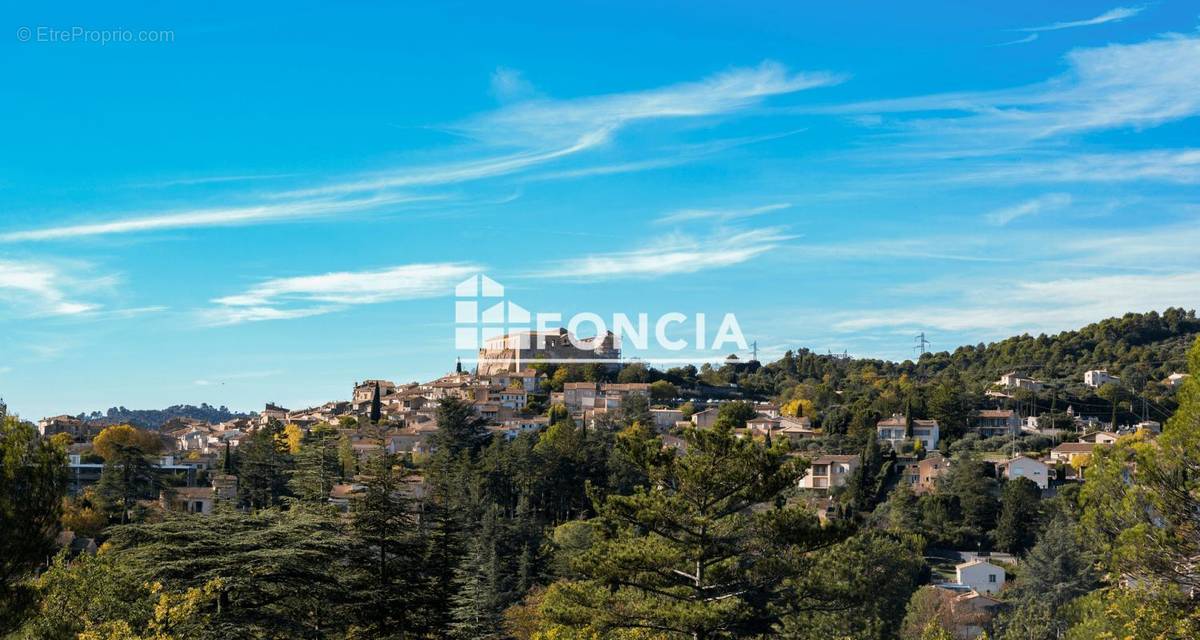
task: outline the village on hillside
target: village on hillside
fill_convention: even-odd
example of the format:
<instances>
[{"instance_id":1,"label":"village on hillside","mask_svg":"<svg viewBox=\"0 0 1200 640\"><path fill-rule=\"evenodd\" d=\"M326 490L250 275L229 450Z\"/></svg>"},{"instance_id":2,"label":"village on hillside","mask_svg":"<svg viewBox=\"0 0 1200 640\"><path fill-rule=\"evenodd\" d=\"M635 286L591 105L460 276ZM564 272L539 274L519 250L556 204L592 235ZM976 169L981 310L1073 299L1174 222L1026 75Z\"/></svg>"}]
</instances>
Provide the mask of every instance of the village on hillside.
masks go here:
<instances>
[{"instance_id":1,"label":"village on hillside","mask_svg":"<svg viewBox=\"0 0 1200 640\"><path fill-rule=\"evenodd\" d=\"M830 434L832 420L805 398L754 397L733 385L708 385L652 369L639 362L611 364L620 351L609 344L601 364L595 351L572 348L561 329L553 353L536 349L482 349L470 370L459 361L454 370L432 381L403 383L375 378L352 383L348 398L299 409L269 403L258 413L214 423L186 417L172 418L156 429L142 429L60 414L37 421L38 436L69 441L68 512L82 526L59 533L58 544L70 553L96 553L101 485L111 484L114 442L140 442L156 481L136 489L118 519L151 522L168 512L207 515L223 508L250 508L256 504L234 462L256 434L270 433L294 454L316 437L336 443L337 466L323 502L347 514L367 489L363 476L373 459L387 455L412 469L403 482L406 495L418 501L428 492L422 469L435 453L446 404L466 409L491 439L510 441L541 432L563 419L583 431L617 431L636 423L652 432L664 450L686 456L689 430L731 429L736 436L783 448L807 466L786 499L806 507L828 526L875 511L872 517L924 519L930 598L942 607L956 638L973 639L992 628L992 620L1004 607L1012 574L1019 573L1032 540L1020 518L1034 517L1034 508L1009 499L1021 490L1026 501L1051 503L1060 493L1078 491L1094 453L1123 439L1152 440L1163 431L1163 422L1144 415L1149 402L1129 391L1117 401L1121 378L1101 368L1081 371L1075 384L1114 398L1112 407L1057 405L1041 409L1037 400L1051 385L1012 369L996 377L981 395L955 397L960 404L951 412L930 397L917 414L910 396L899 411L873 417L863 448L848 433ZM928 512L952 495L954 527L932 532ZM988 524L971 523L967 505L972 490L993 504ZM1188 373L1176 372L1148 383L1161 394L1171 394L1188 380ZM759 370L762 364L730 354L719 370L736 373ZM1118 422L1117 402L1123 402L1125 421ZM904 515L899 509L918 509L924 513Z\"/></svg>"}]
</instances>

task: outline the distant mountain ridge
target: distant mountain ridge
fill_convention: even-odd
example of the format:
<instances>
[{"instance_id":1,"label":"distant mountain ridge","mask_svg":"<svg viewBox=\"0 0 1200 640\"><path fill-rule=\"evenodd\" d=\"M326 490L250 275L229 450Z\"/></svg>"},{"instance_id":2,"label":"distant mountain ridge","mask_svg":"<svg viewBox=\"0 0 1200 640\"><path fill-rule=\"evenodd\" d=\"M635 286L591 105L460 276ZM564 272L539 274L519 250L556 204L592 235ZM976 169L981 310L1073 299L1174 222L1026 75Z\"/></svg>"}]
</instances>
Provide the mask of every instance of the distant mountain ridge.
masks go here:
<instances>
[{"instance_id":1,"label":"distant mountain ridge","mask_svg":"<svg viewBox=\"0 0 1200 640\"><path fill-rule=\"evenodd\" d=\"M93 424L127 424L148 429L158 429L171 420L177 418L186 418L216 423L249 416L254 414L235 412L224 406L216 407L203 403L199 406L191 405L176 405L161 409L128 409L124 407L113 407L102 413L98 411L78 414L77 418Z\"/></svg>"}]
</instances>

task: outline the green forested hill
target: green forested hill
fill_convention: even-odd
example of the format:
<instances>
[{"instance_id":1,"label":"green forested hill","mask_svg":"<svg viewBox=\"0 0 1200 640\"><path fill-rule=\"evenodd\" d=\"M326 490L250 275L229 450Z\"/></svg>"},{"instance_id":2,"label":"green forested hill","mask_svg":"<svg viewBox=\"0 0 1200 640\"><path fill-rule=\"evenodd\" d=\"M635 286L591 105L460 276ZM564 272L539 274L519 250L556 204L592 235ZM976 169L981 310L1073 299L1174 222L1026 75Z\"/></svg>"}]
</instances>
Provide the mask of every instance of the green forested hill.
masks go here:
<instances>
[{"instance_id":1,"label":"green forested hill","mask_svg":"<svg viewBox=\"0 0 1200 640\"><path fill-rule=\"evenodd\" d=\"M926 373L937 373L953 367L977 383L990 382L1003 373L1014 370L1039 379L1067 386L1081 384L1082 372L1091 369L1107 369L1139 392L1147 383L1159 382L1171 373L1185 368L1187 350L1200 332L1200 322L1194 311L1172 308L1163 313L1127 314L1120 318L1110 318L1075 331L1070 331L1051 336L1016 336L992 344L958 348L952 353L945 352L929 354L921 358L918 368Z\"/></svg>"},{"instance_id":2,"label":"green forested hill","mask_svg":"<svg viewBox=\"0 0 1200 640\"><path fill-rule=\"evenodd\" d=\"M1144 416L1161 420L1175 408L1174 392L1160 382L1173 372L1185 369L1187 349L1200 333L1200 321L1193 310L1171 308L1164 312L1132 313L1054 335L1022 335L989 344L961 347L951 352L927 353L917 361L894 362L817 354L804 349L786 353L782 359L759 367L754 363L700 370L699 379L710 384L734 383L747 395L800 403L802 411L834 434L851 430L854 423L865 428L876 416L905 411L908 406L917 417L938 417L947 405L955 407L953 414L989 406L1013 406L1026 416L1071 406L1079 413L1109 417L1115 398L1121 423ZM988 398L983 394L1001 375L1012 371L1044 381L1048 388L1039 394L1020 394L1016 400ZM1103 368L1122 378L1120 388L1102 397L1082 384L1083 371Z\"/></svg>"}]
</instances>

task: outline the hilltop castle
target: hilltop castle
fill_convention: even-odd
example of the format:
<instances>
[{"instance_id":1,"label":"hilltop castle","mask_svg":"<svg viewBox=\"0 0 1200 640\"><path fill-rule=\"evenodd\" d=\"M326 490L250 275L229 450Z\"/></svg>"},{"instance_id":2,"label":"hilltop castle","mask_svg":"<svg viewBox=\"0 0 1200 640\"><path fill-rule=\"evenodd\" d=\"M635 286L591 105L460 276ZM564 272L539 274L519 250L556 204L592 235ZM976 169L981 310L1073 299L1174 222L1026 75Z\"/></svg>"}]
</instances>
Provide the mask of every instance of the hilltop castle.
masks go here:
<instances>
[{"instance_id":1,"label":"hilltop castle","mask_svg":"<svg viewBox=\"0 0 1200 640\"><path fill-rule=\"evenodd\" d=\"M518 372L540 360L553 362L599 360L608 369L619 369L620 349L613 333L609 331L602 336L584 339L573 336L563 327L551 332L516 332L487 339L479 352L478 375L489 376L504 372Z\"/></svg>"}]
</instances>

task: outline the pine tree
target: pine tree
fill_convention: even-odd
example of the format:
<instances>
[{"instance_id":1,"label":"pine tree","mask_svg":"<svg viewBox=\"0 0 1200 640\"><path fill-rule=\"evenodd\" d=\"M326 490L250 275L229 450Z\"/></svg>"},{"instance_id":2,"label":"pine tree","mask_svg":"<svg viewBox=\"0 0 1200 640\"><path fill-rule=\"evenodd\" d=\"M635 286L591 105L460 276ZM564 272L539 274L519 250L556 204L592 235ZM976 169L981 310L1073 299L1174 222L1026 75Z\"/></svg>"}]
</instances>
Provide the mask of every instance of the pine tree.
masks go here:
<instances>
[{"instance_id":1,"label":"pine tree","mask_svg":"<svg viewBox=\"0 0 1200 640\"><path fill-rule=\"evenodd\" d=\"M371 460L366 470L365 489L353 502L351 530L356 543L357 555L365 577L359 587L357 600L360 608L363 631L374 637L406 637L416 625L413 603L419 590L421 542L416 530L416 505L406 492L403 471L394 455L381 455Z\"/></svg>"},{"instance_id":2,"label":"pine tree","mask_svg":"<svg viewBox=\"0 0 1200 640\"><path fill-rule=\"evenodd\" d=\"M287 491L287 479L291 461L284 451L284 446L275 436L283 429L278 425L272 425L260 429L254 432L238 446L237 458L239 502L252 508L264 508L274 505Z\"/></svg>"},{"instance_id":3,"label":"pine tree","mask_svg":"<svg viewBox=\"0 0 1200 640\"><path fill-rule=\"evenodd\" d=\"M357 464L357 458L354 452L350 439L346 434L342 434L338 439L337 448L337 456L342 476L348 479L353 477Z\"/></svg>"},{"instance_id":4,"label":"pine tree","mask_svg":"<svg viewBox=\"0 0 1200 640\"><path fill-rule=\"evenodd\" d=\"M8 622L15 622L18 618L16 609L23 604L25 589L18 585L52 553L67 484L67 464L66 447L49 439L39 439L32 425L23 424L13 417L0 417L0 635L4 635Z\"/></svg>"},{"instance_id":5,"label":"pine tree","mask_svg":"<svg viewBox=\"0 0 1200 640\"><path fill-rule=\"evenodd\" d=\"M969 402L960 390L962 384L957 374L948 375L947 380L939 384L934 388L929 400L930 416L938 421L943 440L952 440L961 437L965 432L971 411Z\"/></svg>"},{"instance_id":6,"label":"pine tree","mask_svg":"<svg viewBox=\"0 0 1200 640\"><path fill-rule=\"evenodd\" d=\"M114 528L109 551L142 582L161 582L167 590L178 591L218 580L221 586L212 628L225 638L306 638L341 637L350 624L353 590L346 564L354 550L343 520L328 509L295 505L286 511L263 509L250 513L222 509L203 517L171 514L159 522Z\"/></svg>"},{"instance_id":7,"label":"pine tree","mask_svg":"<svg viewBox=\"0 0 1200 640\"><path fill-rule=\"evenodd\" d=\"M136 499L154 497L161 485L156 468L147 459L140 446L113 443L113 452L105 463L95 491L111 515L115 515L121 524L127 524Z\"/></svg>"},{"instance_id":8,"label":"pine tree","mask_svg":"<svg viewBox=\"0 0 1200 640\"><path fill-rule=\"evenodd\" d=\"M1036 545L1031 549L1013 586L1010 597L1015 607L999 621L1003 632L997 636L1014 640L1029 638L1058 638L1067 629L1068 621L1061 611L1068 603L1094 589L1098 583L1094 567L1094 558L1077 539L1077 530L1073 523L1062 517L1056 517L1048 526Z\"/></svg>"},{"instance_id":9,"label":"pine tree","mask_svg":"<svg viewBox=\"0 0 1200 640\"><path fill-rule=\"evenodd\" d=\"M430 635L443 634L451 622L451 600L456 592L456 571L465 552L463 528L448 505L436 498L425 502L420 521L420 537L422 545L421 570L421 584L413 603L418 611L418 626Z\"/></svg>"},{"instance_id":10,"label":"pine tree","mask_svg":"<svg viewBox=\"0 0 1200 640\"><path fill-rule=\"evenodd\" d=\"M321 504L326 502L334 485L342 474L342 468L338 459L334 432L329 429L314 428L294 457L295 463L288 485L292 492L302 501Z\"/></svg>"},{"instance_id":11,"label":"pine tree","mask_svg":"<svg viewBox=\"0 0 1200 640\"><path fill-rule=\"evenodd\" d=\"M1006 481L1001 494L1001 505L1000 514L993 535L997 548L1010 553L1022 553L1035 543L1040 522L1040 506L1041 491L1030 479L1020 477Z\"/></svg>"},{"instance_id":12,"label":"pine tree","mask_svg":"<svg viewBox=\"0 0 1200 640\"><path fill-rule=\"evenodd\" d=\"M485 421L477 415L471 403L457 398L445 398L440 401L437 412L437 423L438 429L433 438L433 444L439 454L444 457L455 458L461 452L465 451L472 455L478 452L489 440L489 434L485 427Z\"/></svg>"},{"instance_id":13,"label":"pine tree","mask_svg":"<svg viewBox=\"0 0 1200 640\"><path fill-rule=\"evenodd\" d=\"M970 458L963 458L956 461L942 478L939 491L943 491L955 500L961 516L959 536L964 543L974 543L981 546L990 542L986 534L994 529L999 509L999 503L995 495L996 481L989 475L987 467L982 461Z\"/></svg>"},{"instance_id":14,"label":"pine tree","mask_svg":"<svg viewBox=\"0 0 1200 640\"><path fill-rule=\"evenodd\" d=\"M508 585L500 565L501 560L497 549L498 523L494 510L485 520L470 547L470 551L455 572L456 593L452 598L450 637L465 640L486 640L503 638L501 613L505 602L509 598Z\"/></svg>"},{"instance_id":15,"label":"pine tree","mask_svg":"<svg viewBox=\"0 0 1200 640\"><path fill-rule=\"evenodd\" d=\"M600 538L568 560L571 569L584 579L557 582L547 593L543 608L555 623L601 632L622 629L643 629L706 640L766 633L791 606L803 606L809 597L788 577L802 575L811 561L811 551L828 545L845 535L839 529L822 528L808 509L779 505L751 513L750 506L775 504L777 496L796 483L804 466L780 449L768 449L759 442L735 437L731 428L686 429L687 455L652 459L642 468L650 484L631 495L610 495L597 502L598 518L592 521Z\"/></svg>"}]
</instances>

